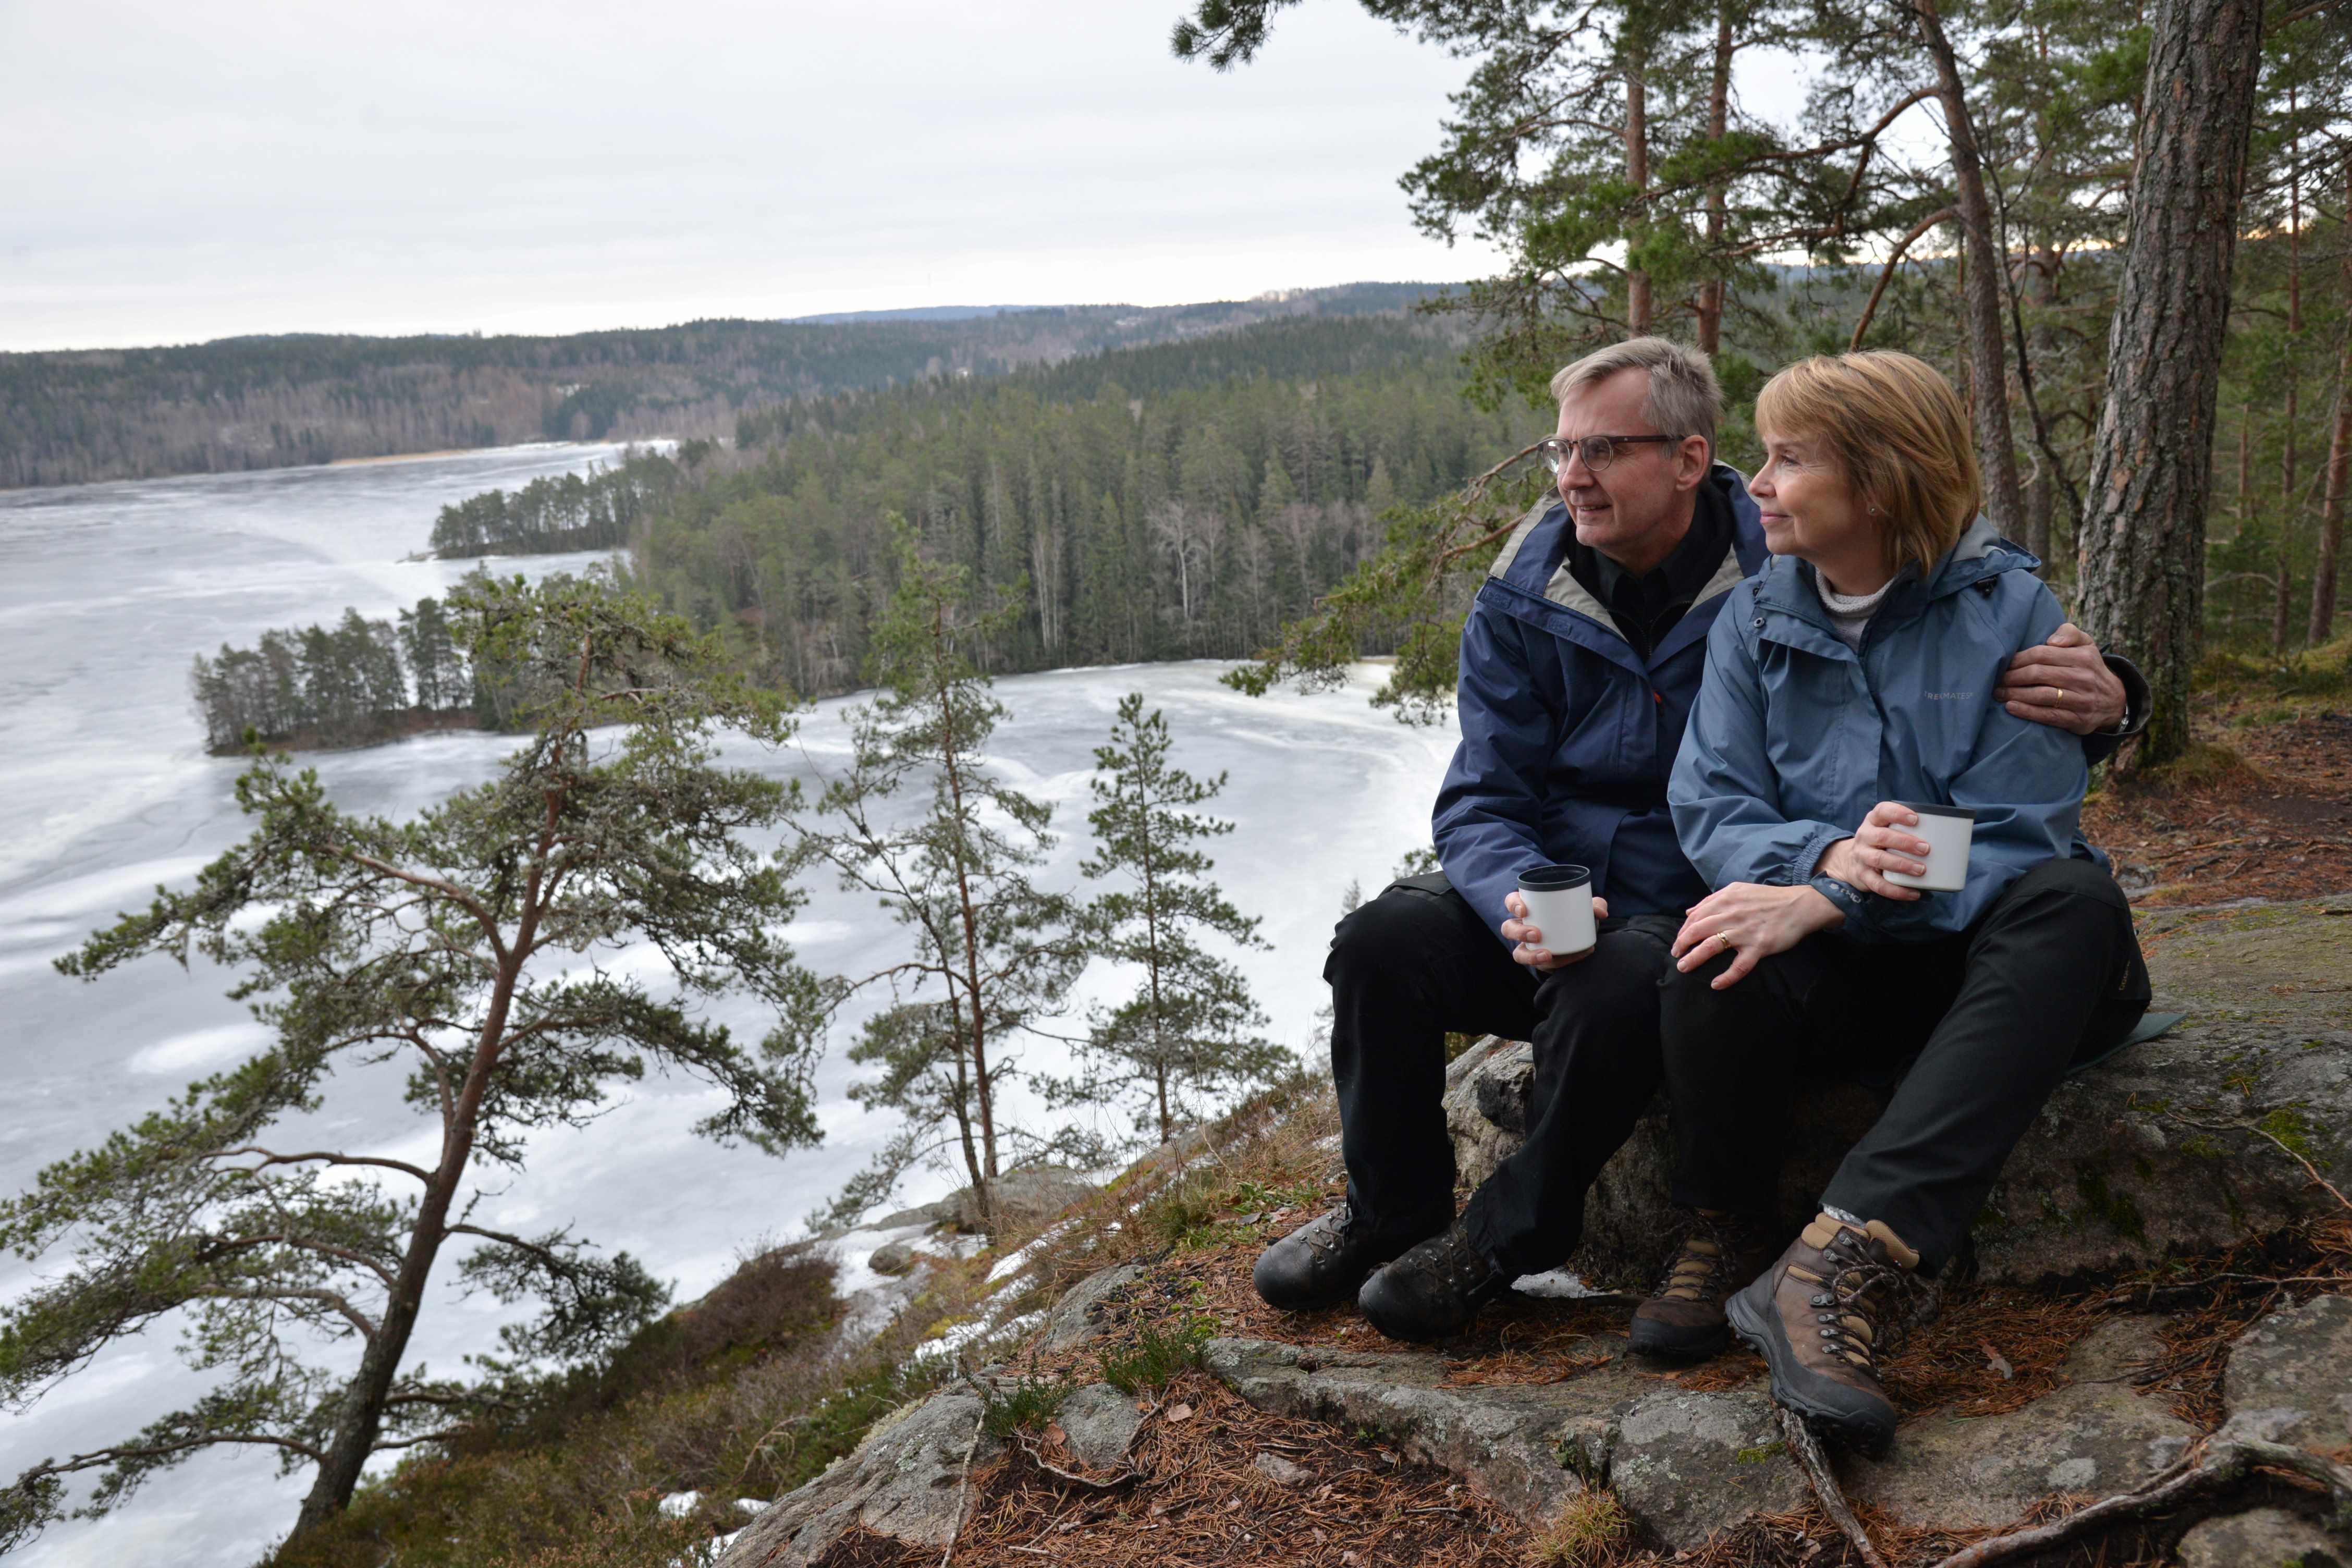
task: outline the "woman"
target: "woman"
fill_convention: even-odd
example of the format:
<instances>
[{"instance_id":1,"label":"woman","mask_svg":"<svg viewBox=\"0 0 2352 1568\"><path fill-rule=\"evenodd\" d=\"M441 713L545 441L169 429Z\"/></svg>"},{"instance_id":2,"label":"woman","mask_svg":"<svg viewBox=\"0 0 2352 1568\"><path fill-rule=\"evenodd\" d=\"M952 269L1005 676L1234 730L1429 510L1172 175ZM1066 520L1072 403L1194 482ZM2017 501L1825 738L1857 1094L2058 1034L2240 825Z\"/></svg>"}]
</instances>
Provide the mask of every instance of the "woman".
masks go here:
<instances>
[{"instance_id":1,"label":"woman","mask_svg":"<svg viewBox=\"0 0 2352 1568\"><path fill-rule=\"evenodd\" d=\"M1780 372L1759 396L1757 422L1767 460L1750 484L1773 560L1734 592L1710 635L1708 672L1669 783L1680 843L1715 892L1687 912L1662 1001L1665 1066L1677 1151L1676 1199L1706 1215L1662 1293L1687 1318L1726 1264L1769 1235L1782 1142L1801 1064L1905 1073L1885 1113L1838 1168L1811 1225L1724 1309L1730 1327L1768 1359L1776 1399L1867 1447L1883 1447L1896 1417L1876 1378L1876 1359L1917 1271L1933 1272L1961 1246L2011 1149L2076 1055L2102 1051L2129 1031L2147 996L2126 900L2079 830L2086 763L2074 737L2009 713L1992 696L2005 661L2065 619L2032 558L1976 516L1980 487L1965 409L1937 372L1905 353L1867 353L1812 359ZM1907 803L1975 811L1964 887L1926 894L1886 879L1925 873L1928 847Z\"/></svg>"}]
</instances>

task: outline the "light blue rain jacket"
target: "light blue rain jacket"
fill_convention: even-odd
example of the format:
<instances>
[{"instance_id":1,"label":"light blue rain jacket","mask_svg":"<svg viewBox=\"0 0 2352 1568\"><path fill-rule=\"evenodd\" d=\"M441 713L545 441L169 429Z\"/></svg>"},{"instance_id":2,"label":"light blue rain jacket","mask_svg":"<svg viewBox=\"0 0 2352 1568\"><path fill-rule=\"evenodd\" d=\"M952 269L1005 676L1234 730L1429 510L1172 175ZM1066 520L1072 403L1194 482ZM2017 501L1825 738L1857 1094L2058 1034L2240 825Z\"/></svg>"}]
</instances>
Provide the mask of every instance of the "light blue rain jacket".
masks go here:
<instances>
[{"instance_id":1,"label":"light blue rain jacket","mask_svg":"<svg viewBox=\"0 0 2352 1568\"><path fill-rule=\"evenodd\" d=\"M2058 856L2105 861L2079 832L2087 773L2084 743L2067 731L2011 716L1991 695L2011 656L2048 637L2065 619L2056 597L2032 572L2040 563L1979 518L1923 584L1907 568L1867 626L1859 654L1835 634L1810 564L1781 555L1732 592L1708 637L1706 677L1669 780L1669 800L1681 847L1713 889L1737 882L1816 886L1845 912L1844 934L1862 941L1920 941L1963 931L1985 913L2005 887L2033 866ZM1962 805L1977 811L1966 887L1899 902L1811 873L1822 854L1836 840L1853 836L1869 810L1883 799Z\"/></svg>"}]
</instances>

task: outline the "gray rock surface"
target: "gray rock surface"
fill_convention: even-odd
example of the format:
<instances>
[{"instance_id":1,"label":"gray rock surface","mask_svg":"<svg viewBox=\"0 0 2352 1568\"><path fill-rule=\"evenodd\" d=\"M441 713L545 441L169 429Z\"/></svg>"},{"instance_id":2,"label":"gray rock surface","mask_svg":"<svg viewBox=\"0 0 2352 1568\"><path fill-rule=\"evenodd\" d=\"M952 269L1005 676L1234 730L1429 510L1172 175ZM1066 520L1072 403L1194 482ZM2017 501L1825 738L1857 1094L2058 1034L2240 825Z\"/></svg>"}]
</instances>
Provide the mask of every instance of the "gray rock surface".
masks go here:
<instances>
[{"instance_id":1,"label":"gray rock surface","mask_svg":"<svg viewBox=\"0 0 2352 1568\"><path fill-rule=\"evenodd\" d=\"M1097 1191L1099 1184L1086 1178L1083 1173L1059 1167L1041 1165L1007 1173L992 1183L992 1199L1003 1221L1024 1228L1038 1226L1059 1215L1065 1209ZM943 1200L957 1228L970 1233L982 1229L981 1213L971 1188L966 1186Z\"/></svg>"},{"instance_id":2,"label":"gray rock surface","mask_svg":"<svg viewBox=\"0 0 2352 1568\"><path fill-rule=\"evenodd\" d=\"M2105 1323L2074 1350L2065 1368L2075 1381L2014 1411L1975 1418L1938 1413L1901 1426L1894 1449L1884 1459L1850 1458L1843 1465L1843 1483L1853 1500L1879 1506L1906 1525L1937 1525L1958 1529L1993 1528L2014 1522L2033 1501L2053 1493L2078 1492L2102 1497L2130 1489L2180 1458L2199 1433L2125 1381L2131 1367L2153 1359L2158 1350L2155 1319L2120 1319Z\"/></svg>"},{"instance_id":3,"label":"gray rock surface","mask_svg":"<svg viewBox=\"0 0 2352 1568\"><path fill-rule=\"evenodd\" d=\"M1803 1505L1810 1495L1763 1390L1753 1387L1727 1393L1670 1392L1652 1394L1629 1410L1617 1424L1608 1471L1609 1482L1626 1509L1671 1549L1689 1548L1754 1513L1788 1510Z\"/></svg>"},{"instance_id":4,"label":"gray rock surface","mask_svg":"<svg viewBox=\"0 0 2352 1568\"><path fill-rule=\"evenodd\" d=\"M1980 1274L1991 1281L2032 1284L2075 1275L2124 1270L2181 1253L2206 1252L2278 1229L2334 1203L2258 1125L2325 1167L2352 1170L2352 994L2340 983L2352 969L2352 921L2321 915L2318 901L2208 911L2162 910L2142 918L2159 1011L2186 1011L2190 1017L2164 1038L2136 1047L2063 1082L2014 1152L1974 1232ZM1571 1265L1594 1284L1632 1285L1649 1279L1675 1238L1655 1222L1666 1194L1671 1156L1662 1103L1647 1113L1587 1197L1585 1244ZM1532 1067L1528 1047L1488 1038L1451 1064L1444 1110L1461 1170L1475 1184L1518 1142ZM1882 1099L1856 1085L1824 1079L1801 1096L1780 1203L1792 1223L1807 1213L1843 1152L1876 1115Z\"/></svg>"},{"instance_id":5,"label":"gray rock surface","mask_svg":"<svg viewBox=\"0 0 2352 1568\"><path fill-rule=\"evenodd\" d=\"M1656 1385L1612 1365L1559 1384L1442 1386L1447 1365L1439 1355L1420 1352L1336 1352L1255 1340L1217 1339L1203 1349L1203 1366L1258 1408L1370 1431L1393 1443L1406 1457L1454 1471L1501 1507L1528 1520L1549 1521L1583 1484L1559 1462L1560 1436L1578 1423L1606 1428L1620 1406L1629 1406Z\"/></svg>"},{"instance_id":6,"label":"gray rock surface","mask_svg":"<svg viewBox=\"0 0 2352 1568\"><path fill-rule=\"evenodd\" d=\"M902 1242L892 1242L877 1248L868 1257L867 1267L879 1275L893 1276L904 1274L914 1267L918 1255L909 1244Z\"/></svg>"},{"instance_id":7,"label":"gray rock surface","mask_svg":"<svg viewBox=\"0 0 2352 1568\"><path fill-rule=\"evenodd\" d=\"M1124 1463L1128 1448L1143 1422L1133 1397L1105 1383L1085 1385L1068 1395L1055 1415L1072 1453L1089 1469L1114 1470Z\"/></svg>"},{"instance_id":8,"label":"gray rock surface","mask_svg":"<svg viewBox=\"0 0 2352 1568\"><path fill-rule=\"evenodd\" d=\"M2352 1568L2352 1547L2310 1521L2278 1509L2263 1509L2204 1521L2189 1531L2179 1544L2180 1568Z\"/></svg>"},{"instance_id":9,"label":"gray rock surface","mask_svg":"<svg viewBox=\"0 0 2352 1568\"><path fill-rule=\"evenodd\" d=\"M2320 1296L2298 1307L2268 1315L2249 1328L2232 1346L2226 1367L2223 1389L2230 1429L2326 1453L2352 1447L2352 1296Z\"/></svg>"},{"instance_id":10,"label":"gray rock surface","mask_svg":"<svg viewBox=\"0 0 2352 1568\"><path fill-rule=\"evenodd\" d=\"M1777 1426L1760 1390L1704 1394L1686 1393L1618 1359L1556 1384L1444 1384L1449 1364L1436 1353L1338 1351L1259 1341L1219 1339L1204 1347L1203 1366L1258 1408L1371 1432L1394 1444L1407 1458L1453 1471L1495 1503L1534 1523L1549 1522L1568 1500L1604 1479L1644 1525L1677 1549L1755 1511L1796 1506L1804 1484L1779 1445ZM1579 1354L1622 1352L1622 1336L1598 1336L1575 1347Z\"/></svg>"},{"instance_id":11,"label":"gray rock surface","mask_svg":"<svg viewBox=\"0 0 2352 1568\"><path fill-rule=\"evenodd\" d=\"M737 1535L718 1561L717 1568L803 1568L855 1526L920 1547L945 1549L960 1522L966 1458L985 1458L1002 1446L982 1433L973 1444L983 1409L980 1398L968 1391L938 1394L876 1428L860 1446L814 1480L769 1507Z\"/></svg>"},{"instance_id":12,"label":"gray rock surface","mask_svg":"<svg viewBox=\"0 0 2352 1568\"><path fill-rule=\"evenodd\" d=\"M1049 1311L1043 1342L1047 1351L1057 1352L1071 1350L1099 1337L1106 1330L1103 1322L1107 1303L1118 1290L1142 1278L1144 1270L1136 1265L1120 1265L1097 1271L1069 1289Z\"/></svg>"}]
</instances>

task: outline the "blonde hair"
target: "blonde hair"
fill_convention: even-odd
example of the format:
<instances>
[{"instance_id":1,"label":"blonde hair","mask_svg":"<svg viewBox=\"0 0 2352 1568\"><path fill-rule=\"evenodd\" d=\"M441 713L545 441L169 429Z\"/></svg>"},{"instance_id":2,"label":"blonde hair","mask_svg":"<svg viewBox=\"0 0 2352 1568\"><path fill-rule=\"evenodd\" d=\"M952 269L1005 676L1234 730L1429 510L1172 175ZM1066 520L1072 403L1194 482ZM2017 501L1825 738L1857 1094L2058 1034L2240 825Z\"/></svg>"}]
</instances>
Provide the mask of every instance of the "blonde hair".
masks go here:
<instances>
[{"instance_id":1,"label":"blonde hair","mask_svg":"<svg viewBox=\"0 0 2352 1568\"><path fill-rule=\"evenodd\" d=\"M1724 400L1709 359L1694 349L1664 338L1649 336L1631 339L1597 351L1559 371L1549 384L1555 402L1564 402L1570 394L1598 384L1627 369L1642 369L1649 378L1641 414L1659 433L1679 437L1700 436L1706 438L1710 461L1715 454L1717 426Z\"/></svg>"},{"instance_id":2,"label":"blonde hair","mask_svg":"<svg viewBox=\"0 0 2352 1568\"><path fill-rule=\"evenodd\" d=\"M1936 369L1914 356L1891 350L1811 357L1783 369L1768 382L1757 399L1755 424L1780 436L1810 437L1825 447L1865 510L1878 522L1889 564L1896 570L1916 563L1923 576L1951 549L1979 508L1983 492L1969 416L1953 387Z\"/></svg>"}]
</instances>

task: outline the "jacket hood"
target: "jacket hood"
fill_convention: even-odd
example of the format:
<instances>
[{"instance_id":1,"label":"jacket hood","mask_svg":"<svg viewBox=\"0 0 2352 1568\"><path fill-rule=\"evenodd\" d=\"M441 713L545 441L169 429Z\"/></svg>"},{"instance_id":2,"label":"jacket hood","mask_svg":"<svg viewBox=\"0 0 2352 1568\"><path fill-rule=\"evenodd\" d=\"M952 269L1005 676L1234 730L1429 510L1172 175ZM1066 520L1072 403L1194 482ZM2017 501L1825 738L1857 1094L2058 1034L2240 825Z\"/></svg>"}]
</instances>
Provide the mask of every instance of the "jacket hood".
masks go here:
<instances>
[{"instance_id":1,"label":"jacket hood","mask_svg":"<svg viewBox=\"0 0 2352 1568\"><path fill-rule=\"evenodd\" d=\"M1880 613L1913 610L2009 572L2033 572L2042 564L2039 558L2002 536L1991 520L1980 514L1967 526L1955 544L1934 564L1923 585L1916 566L1906 565L1895 580L1896 585ZM1758 578L1758 604L1787 611L1827 627L1829 620L1818 591L1818 574L1811 564L1789 555L1774 555Z\"/></svg>"}]
</instances>

